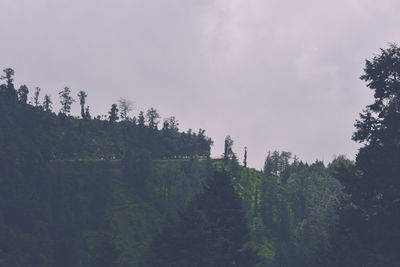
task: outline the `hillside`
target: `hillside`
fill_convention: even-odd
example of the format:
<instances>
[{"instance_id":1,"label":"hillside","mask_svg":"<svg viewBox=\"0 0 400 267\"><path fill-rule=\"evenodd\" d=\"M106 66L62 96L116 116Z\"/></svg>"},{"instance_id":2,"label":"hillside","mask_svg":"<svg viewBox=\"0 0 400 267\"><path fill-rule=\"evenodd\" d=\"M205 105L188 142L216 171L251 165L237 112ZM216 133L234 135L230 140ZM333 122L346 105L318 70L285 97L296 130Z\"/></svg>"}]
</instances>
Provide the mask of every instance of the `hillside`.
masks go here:
<instances>
[{"instance_id":1,"label":"hillside","mask_svg":"<svg viewBox=\"0 0 400 267\"><path fill-rule=\"evenodd\" d=\"M62 111L57 115L42 105L34 106L26 103L26 97L9 82L0 86L0 211L0 266L95 266L95 261L115 259L119 266L146 266L144 259L154 232L166 218L176 215L194 195L202 190L202 181L211 175L216 166L230 170L235 188L242 198L243 206L251 232L252 241L247 245L258 252L260 259L258 266L307 266L316 248L327 241L328 229L336 220L335 209L341 189L340 184L332 177L333 165L346 160L341 157L327 167L321 162L308 165L294 158L287 152L268 154L263 172L241 166L232 152L224 159L209 159L211 139L204 135L204 131L183 133L167 124L160 130L149 121L113 120L111 110L109 119L75 118Z\"/></svg>"}]
</instances>

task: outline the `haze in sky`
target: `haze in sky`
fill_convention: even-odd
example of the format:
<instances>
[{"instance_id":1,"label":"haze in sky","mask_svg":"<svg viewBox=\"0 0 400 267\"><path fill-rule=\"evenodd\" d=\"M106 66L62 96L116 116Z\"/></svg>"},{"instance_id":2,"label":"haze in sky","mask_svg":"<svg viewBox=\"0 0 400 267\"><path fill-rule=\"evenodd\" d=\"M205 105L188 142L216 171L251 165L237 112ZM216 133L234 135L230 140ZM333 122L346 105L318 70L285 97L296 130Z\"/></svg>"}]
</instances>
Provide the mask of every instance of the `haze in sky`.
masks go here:
<instances>
[{"instance_id":1,"label":"haze in sky","mask_svg":"<svg viewBox=\"0 0 400 267\"><path fill-rule=\"evenodd\" d=\"M335 155L344 154L353 159L358 147L351 139L357 114L372 100L371 93L359 79L366 59L370 58L389 42L399 43L400 2L393 0L282 1L274 0L102 0L0 0L1 14L0 68L13 67L16 72L16 84L27 83L32 94L35 86L41 86L43 95L50 94L58 112L58 92L65 86L69 86L76 95L80 89L88 93L87 101L94 115L105 114L121 96L136 102L136 109L131 116L154 106L163 117L176 116L182 130L203 128L214 141L212 156L222 155L225 135L230 135L235 142L233 148L241 161L243 157L243 147L247 145L249 166L261 169L268 150L287 150L307 161L312 162L317 159L329 162ZM74 104L73 113L79 115L79 104Z\"/></svg>"}]
</instances>

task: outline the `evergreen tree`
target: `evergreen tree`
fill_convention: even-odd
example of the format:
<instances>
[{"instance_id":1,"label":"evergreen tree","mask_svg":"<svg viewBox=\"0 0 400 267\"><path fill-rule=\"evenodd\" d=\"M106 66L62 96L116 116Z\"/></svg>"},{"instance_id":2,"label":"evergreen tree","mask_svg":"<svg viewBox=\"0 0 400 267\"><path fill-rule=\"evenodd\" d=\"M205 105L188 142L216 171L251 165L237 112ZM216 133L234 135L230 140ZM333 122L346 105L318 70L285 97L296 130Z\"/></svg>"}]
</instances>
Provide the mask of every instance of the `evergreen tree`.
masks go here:
<instances>
[{"instance_id":1,"label":"evergreen tree","mask_svg":"<svg viewBox=\"0 0 400 267\"><path fill-rule=\"evenodd\" d=\"M50 112L52 109L52 102L49 95L46 94L43 101L43 107L44 111Z\"/></svg>"},{"instance_id":2,"label":"evergreen tree","mask_svg":"<svg viewBox=\"0 0 400 267\"><path fill-rule=\"evenodd\" d=\"M119 106L121 120L129 120L129 113L133 110L134 106L133 107L133 102L129 100L124 98L120 98L118 101L118 108Z\"/></svg>"},{"instance_id":3,"label":"evergreen tree","mask_svg":"<svg viewBox=\"0 0 400 267\"><path fill-rule=\"evenodd\" d=\"M118 115L118 111L119 111L116 104L112 104L111 108L109 112L109 121L112 123L116 122L119 119Z\"/></svg>"},{"instance_id":4,"label":"evergreen tree","mask_svg":"<svg viewBox=\"0 0 400 267\"><path fill-rule=\"evenodd\" d=\"M342 203L340 211L340 219L337 231L333 240L350 240L354 244L353 253L341 258L341 265L349 265L357 262L359 266L397 266L400 261L399 250L400 230L399 226L400 222L400 135L400 48L392 43L387 49L381 49L381 53L366 61L364 70L365 74L361 76L362 80L366 81L369 88L374 91L374 103L367 106L360 116L355 125L357 129L353 136L353 140L363 143L363 147L358 152L355 165L342 165L337 168L337 177L345 187L345 192L349 195ZM340 242L336 242L337 246L341 246ZM335 246L332 251L338 250Z\"/></svg>"},{"instance_id":5,"label":"evergreen tree","mask_svg":"<svg viewBox=\"0 0 400 267\"><path fill-rule=\"evenodd\" d=\"M7 97L13 100L15 100L17 99L17 95L13 82L14 78L13 77L15 73L13 69L11 68L7 68L3 70L3 71L5 75L0 77L0 79L5 80L6 80L6 85L5 89L6 95Z\"/></svg>"},{"instance_id":6,"label":"evergreen tree","mask_svg":"<svg viewBox=\"0 0 400 267\"><path fill-rule=\"evenodd\" d=\"M35 89L34 96L34 102L33 102L35 107L39 107L40 105L39 100L39 96L41 89L40 87L36 87Z\"/></svg>"},{"instance_id":7,"label":"evergreen tree","mask_svg":"<svg viewBox=\"0 0 400 267\"><path fill-rule=\"evenodd\" d=\"M247 167L247 148L245 145L244 150L244 158L243 165L246 169Z\"/></svg>"},{"instance_id":8,"label":"evergreen tree","mask_svg":"<svg viewBox=\"0 0 400 267\"><path fill-rule=\"evenodd\" d=\"M71 104L76 101L70 96L71 92L70 88L66 87L65 86L63 90L59 92L61 107L62 105L60 112L65 115L69 115L71 108Z\"/></svg>"},{"instance_id":9,"label":"evergreen tree","mask_svg":"<svg viewBox=\"0 0 400 267\"><path fill-rule=\"evenodd\" d=\"M175 117L173 116L170 117L164 120L163 125L163 130L165 131L178 132L179 130L179 124Z\"/></svg>"},{"instance_id":10,"label":"evergreen tree","mask_svg":"<svg viewBox=\"0 0 400 267\"><path fill-rule=\"evenodd\" d=\"M15 73L13 69L11 68L7 68L2 71L6 74L5 75L0 77L0 79L5 79L6 81L7 88L8 87L12 87L14 86L13 83L14 78L13 77Z\"/></svg>"},{"instance_id":11,"label":"evergreen tree","mask_svg":"<svg viewBox=\"0 0 400 267\"><path fill-rule=\"evenodd\" d=\"M89 119L91 119L91 116L89 106L86 106L85 111L85 113L84 118Z\"/></svg>"},{"instance_id":12,"label":"evergreen tree","mask_svg":"<svg viewBox=\"0 0 400 267\"><path fill-rule=\"evenodd\" d=\"M145 123L145 121L144 112L142 111L140 111L138 117L138 124L140 127L144 127Z\"/></svg>"},{"instance_id":13,"label":"evergreen tree","mask_svg":"<svg viewBox=\"0 0 400 267\"><path fill-rule=\"evenodd\" d=\"M149 128L152 129L157 129L157 128L159 121L160 116L156 109L151 107L147 110L146 117L148 124Z\"/></svg>"},{"instance_id":14,"label":"evergreen tree","mask_svg":"<svg viewBox=\"0 0 400 267\"><path fill-rule=\"evenodd\" d=\"M85 107L86 100L87 94L86 92L81 90L82 91L79 91L78 95L81 108L81 116L84 120L86 118Z\"/></svg>"},{"instance_id":15,"label":"evergreen tree","mask_svg":"<svg viewBox=\"0 0 400 267\"><path fill-rule=\"evenodd\" d=\"M29 90L27 86L25 85L21 85L19 89L18 90L18 95L19 101L23 103L27 103L27 101Z\"/></svg>"},{"instance_id":16,"label":"evergreen tree","mask_svg":"<svg viewBox=\"0 0 400 267\"><path fill-rule=\"evenodd\" d=\"M224 160L226 161L232 157L233 156L233 152L232 147L234 142L233 141L229 135L227 136L226 137L224 143L224 152L223 157L224 155Z\"/></svg>"},{"instance_id":17,"label":"evergreen tree","mask_svg":"<svg viewBox=\"0 0 400 267\"><path fill-rule=\"evenodd\" d=\"M179 215L178 219L174 220L171 219L166 222L161 230L154 238L150 245L149 262L151 266L175 266L173 267L188 266L254 266L258 259L254 252L246 248L245 243L250 240L249 230L245 216L242 207L242 200L232 185L231 176L225 171L219 170L215 172L213 177L208 179L204 184L203 193L198 194Z\"/></svg>"},{"instance_id":18,"label":"evergreen tree","mask_svg":"<svg viewBox=\"0 0 400 267\"><path fill-rule=\"evenodd\" d=\"M113 240L109 234L103 234L97 241L91 256L89 260L89 267L113 267L118 266L118 262L120 255L120 253L116 247Z\"/></svg>"}]
</instances>

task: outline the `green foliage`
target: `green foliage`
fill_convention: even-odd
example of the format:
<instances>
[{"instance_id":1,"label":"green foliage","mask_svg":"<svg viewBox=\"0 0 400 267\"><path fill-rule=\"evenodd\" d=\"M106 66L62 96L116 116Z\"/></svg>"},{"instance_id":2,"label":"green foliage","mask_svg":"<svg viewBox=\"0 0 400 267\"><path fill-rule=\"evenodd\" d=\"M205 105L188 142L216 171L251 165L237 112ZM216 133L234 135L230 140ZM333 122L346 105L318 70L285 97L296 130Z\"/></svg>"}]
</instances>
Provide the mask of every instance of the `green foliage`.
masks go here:
<instances>
[{"instance_id":1,"label":"green foliage","mask_svg":"<svg viewBox=\"0 0 400 267\"><path fill-rule=\"evenodd\" d=\"M86 118L85 108L87 93L81 90L82 91L79 91L78 95L77 95L79 99L79 101L81 108L81 116L83 119Z\"/></svg>"},{"instance_id":2,"label":"green foliage","mask_svg":"<svg viewBox=\"0 0 400 267\"><path fill-rule=\"evenodd\" d=\"M128 115L133 109L133 102L129 100L124 98L120 98L118 101L118 105L120 112L120 116L122 120L129 120L129 116Z\"/></svg>"},{"instance_id":3,"label":"green foliage","mask_svg":"<svg viewBox=\"0 0 400 267\"><path fill-rule=\"evenodd\" d=\"M166 260L176 250L165 242L169 237L181 240L175 245L187 252L182 259L172 259L185 267L189 259L212 266L253 266L257 261L253 251L257 251L260 261L256 266L307 266L317 246L329 247L326 243L328 229L337 219L334 210L341 188L331 174L343 173L336 168L343 163L350 174L354 173L352 165L340 157L327 168L320 161L310 165L292 159L289 152L269 152L263 172L242 167L228 142L225 159L209 159L211 141L201 129L197 132L179 132L178 123L174 117L167 119L162 130L157 130L158 114L156 110L146 126L143 112L139 113L138 121L125 120L111 124L101 119L90 119L88 107L83 120L68 116L72 102L62 108L63 112L57 116L51 112L51 99L46 94L42 109L18 101L13 83L13 74L9 70L5 76L7 83L0 86L0 202L0 264L10 266L145 266L145 253L158 225L167 217L178 217L165 224L162 242L153 242ZM228 168L233 177L231 181L224 172L211 179L214 168ZM381 253L367 254L377 260L382 260ZM62 99L69 99L70 91L62 96ZM358 240L352 239L354 244L363 244ZM200 242L183 243L193 239Z\"/></svg>"},{"instance_id":4,"label":"green foliage","mask_svg":"<svg viewBox=\"0 0 400 267\"><path fill-rule=\"evenodd\" d=\"M65 115L69 115L71 108L71 104L75 102L75 101L71 96L71 91L69 87L64 87L62 91L59 92L61 107L62 105L60 112ZM40 87L37 91L38 92L40 91ZM36 101L35 104L36 106ZM35 95L36 97L36 94Z\"/></svg>"},{"instance_id":5,"label":"green foliage","mask_svg":"<svg viewBox=\"0 0 400 267\"><path fill-rule=\"evenodd\" d=\"M344 257L339 257L336 261L338 265L351 266L397 266L400 259L398 252L399 248L400 232L398 225L400 221L400 182L399 178L400 168L399 162L400 156L400 140L399 136L400 128L400 79L400 48L392 43L387 49L381 49L381 53L366 61L364 73L360 78L367 82L367 86L374 91L374 102L366 107L356 124L356 131L353 136L353 140L363 143L357 155L355 164L347 164L343 162L336 166L335 174L344 186L347 196L343 200L339 211L340 217L338 225L331 234L331 243L325 252L331 258L338 256L339 247L351 245L352 253L343 253Z\"/></svg>"},{"instance_id":6,"label":"green foliage","mask_svg":"<svg viewBox=\"0 0 400 267\"><path fill-rule=\"evenodd\" d=\"M27 102L28 95L29 91L28 87L25 85L21 85L19 89L18 90L18 98L20 102L25 103Z\"/></svg>"},{"instance_id":7,"label":"green foliage","mask_svg":"<svg viewBox=\"0 0 400 267\"><path fill-rule=\"evenodd\" d=\"M43 101L43 110L47 112L51 112L52 110L52 104L53 104L49 95L46 94Z\"/></svg>"},{"instance_id":8,"label":"green foliage","mask_svg":"<svg viewBox=\"0 0 400 267\"><path fill-rule=\"evenodd\" d=\"M248 266L253 266L257 262L257 258L254 253L244 247L245 243L250 240L250 234L241 204L241 199L235 190L231 181L229 174L223 171L217 171L213 178L207 179L204 185L203 192L195 196L193 200L189 202L188 206L180 213L177 219L170 219L165 223L160 231L154 238L150 245L150 249L148 260L151 266Z\"/></svg>"},{"instance_id":9,"label":"green foliage","mask_svg":"<svg viewBox=\"0 0 400 267\"><path fill-rule=\"evenodd\" d=\"M119 110L120 109L118 109L116 104L112 104L111 108L109 112L109 121L112 123L117 122L115 121L119 120L118 114Z\"/></svg>"},{"instance_id":10,"label":"green foliage","mask_svg":"<svg viewBox=\"0 0 400 267\"><path fill-rule=\"evenodd\" d=\"M225 160L226 161L231 158L234 154L232 148L234 142L229 135L225 137L224 146L224 152L223 156Z\"/></svg>"},{"instance_id":11,"label":"green foliage","mask_svg":"<svg viewBox=\"0 0 400 267\"><path fill-rule=\"evenodd\" d=\"M40 105L39 100L39 96L41 89L40 87L36 87L35 90L34 94L33 103L35 107L39 107ZM64 96L66 96L65 94Z\"/></svg>"},{"instance_id":12,"label":"green foliage","mask_svg":"<svg viewBox=\"0 0 400 267\"><path fill-rule=\"evenodd\" d=\"M341 194L341 187L338 181L332 177L332 168L330 164L327 168L321 161L310 165L299 162L296 158L292 159L289 152L276 152L268 153L263 173L250 169L239 167L240 171L234 176L235 186L243 200L243 206L250 224L252 239L251 246L256 249L261 260L258 266L310 266L314 258L314 251L327 242L329 230L337 221L335 210ZM235 163L231 161L226 165L235 168Z\"/></svg>"},{"instance_id":13,"label":"green foliage","mask_svg":"<svg viewBox=\"0 0 400 267\"><path fill-rule=\"evenodd\" d=\"M113 267L118 266L118 262L120 254L115 245L115 241L109 235L103 234L96 242L90 257L88 266L93 267Z\"/></svg>"},{"instance_id":14,"label":"green foliage","mask_svg":"<svg viewBox=\"0 0 400 267\"><path fill-rule=\"evenodd\" d=\"M148 123L148 127L151 129L157 129L157 128L159 121L160 116L156 109L152 108L150 108L147 110L146 117Z\"/></svg>"}]
</instances>

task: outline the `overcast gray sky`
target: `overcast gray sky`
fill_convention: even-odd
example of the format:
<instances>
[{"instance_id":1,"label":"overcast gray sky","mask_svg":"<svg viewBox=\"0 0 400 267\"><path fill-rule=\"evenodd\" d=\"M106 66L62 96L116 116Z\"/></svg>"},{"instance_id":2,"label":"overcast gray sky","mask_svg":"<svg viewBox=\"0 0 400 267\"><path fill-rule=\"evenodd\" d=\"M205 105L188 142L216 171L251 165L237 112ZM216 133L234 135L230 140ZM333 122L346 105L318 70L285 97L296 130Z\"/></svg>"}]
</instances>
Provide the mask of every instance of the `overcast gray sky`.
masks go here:
<instances>
[{"instance_id":1,"label":"overcast gray sky","mask_svg":"<svg viewBox=\"0 0 400 267\"><path fill-rule=\"evenodd\" d=\"M163 117L176 116L183 130L203 128L215 143L211 153L214 157L222 154L224 137L229 134L235 142L234 150L242 161L244 145L248 147L249 166L261 168L268 150L287 150L311 163L317 159L329 162L335 155L344 154L353 159L359 145L351 141L354 122L362 108L371 102L371 93L359 79L366 59L370 58L389 42L400 42L400 0L337 0L333 1L311 0L296 1L280 0L56 0L1 0L0 68L13 67L16 72L16 85L27 84L32 92L35 86L42 86L42 92L51 94L54 102L58 102L57 93L65 86L69 86L76 96L79 90L87 90L89 107L94 115L107 113L112 103L123 97L133 100L138 108L130 115L154 106ZM77 115L80 109L76 103L73 110Z\"/></svg>"}]
</instances>

